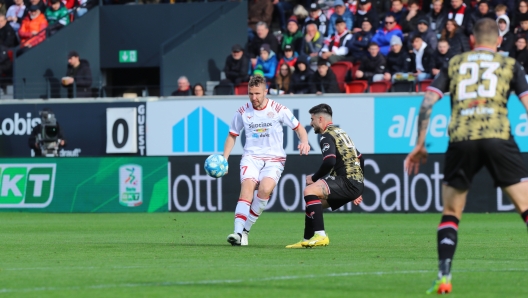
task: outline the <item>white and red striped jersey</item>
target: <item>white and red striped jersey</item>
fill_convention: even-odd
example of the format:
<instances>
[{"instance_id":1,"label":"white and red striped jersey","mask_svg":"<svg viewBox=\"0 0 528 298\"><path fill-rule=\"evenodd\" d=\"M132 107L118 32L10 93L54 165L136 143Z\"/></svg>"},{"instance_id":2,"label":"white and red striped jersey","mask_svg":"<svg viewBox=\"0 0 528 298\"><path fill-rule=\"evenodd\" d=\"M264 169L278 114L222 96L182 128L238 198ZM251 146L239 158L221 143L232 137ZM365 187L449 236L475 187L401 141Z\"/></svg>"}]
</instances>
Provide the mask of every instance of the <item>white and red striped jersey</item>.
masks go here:
<instances>
[{"instance_id":1,"label":"white and red striped jersey","mask_svg":"<svg viewBox=\"0 0 528 298\"><path fill-rule=\"evenodd\" d=\"M295 130L300 124L299 122L289 109L273 100L268 99L268 103L262 110L255 110L250 102L246 103L236 111L230 126L230 134L234 136L239 136L243 129L246 137L244 149L244 155L249 155L257 157L280 157L285 158L286 154L283 147L283 124Z\"/></svg>"}]
</instances>

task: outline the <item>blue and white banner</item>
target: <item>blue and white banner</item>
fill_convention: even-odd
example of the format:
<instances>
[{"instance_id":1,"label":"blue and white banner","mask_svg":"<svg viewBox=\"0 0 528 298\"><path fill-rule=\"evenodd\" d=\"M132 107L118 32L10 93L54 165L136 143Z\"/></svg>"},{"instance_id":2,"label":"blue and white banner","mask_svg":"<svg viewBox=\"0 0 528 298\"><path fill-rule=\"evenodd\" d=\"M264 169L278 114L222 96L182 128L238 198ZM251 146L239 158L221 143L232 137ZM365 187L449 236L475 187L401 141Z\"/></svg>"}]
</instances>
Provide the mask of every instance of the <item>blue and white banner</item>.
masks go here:
<instances>
[{"instance_id":1,"label":"blue and white banner","mask_svg":"<svg viewBox=\"0 0 528 298\"><path fill-rule=\"evenodd\" d=\"M417 122L419 110L423 95L362 97L339 95L317 96L309 95L305 97L293 96L283 96L275 98L278 102L289 108L308 132L312 154L320 154L317 137L310 125L309 109L317 104L328 103L334 111L334 124L340 126L349 134L360 151L367 154L405 154L411 151L415 145L417 130ZM229 130L229 125L236 110L249 99L241 96L232 99L204 100L168 100L147 102L147 149L148 155L162 156L205 155L222 152L224 142ZM451 116L450 97L446 96L434 106L426 140L426 145L430 153L444 153L448 144L448 127ZM512 95L508 104L512 132L522 152L528 152L528 125L526 111L517 96ZM298 139L294 132L285 127L284 147L287 154L292 155L297 154ZM242 134L231 154L243 154L244 134Z\"/></svg>"}]
</instances>

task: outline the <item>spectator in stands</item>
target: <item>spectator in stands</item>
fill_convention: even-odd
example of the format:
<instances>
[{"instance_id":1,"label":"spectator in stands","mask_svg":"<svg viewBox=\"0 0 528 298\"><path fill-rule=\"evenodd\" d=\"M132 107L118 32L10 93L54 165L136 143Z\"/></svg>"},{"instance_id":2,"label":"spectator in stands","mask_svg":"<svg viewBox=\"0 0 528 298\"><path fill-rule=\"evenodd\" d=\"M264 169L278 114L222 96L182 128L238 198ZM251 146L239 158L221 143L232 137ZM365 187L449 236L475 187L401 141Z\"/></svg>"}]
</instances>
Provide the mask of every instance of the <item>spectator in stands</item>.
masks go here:
<instances>
[{"instance_id":1,"label":"spectator in stands","mask_svg":"<svg viewBox=\"0 0 528 298\"><path fill-rule=\"evenodd\" d=\"M306 33L304 38L302 42L301 50L299 54L302 56L305 55L310 57L310 62L316 63L320 52L323 46L324 42L324 38L322 33L317 30L317 26L314 21L310 21L306 23Z\"/></svg>"},{"instance_id":2,"label":"spectator in stands","mask_svg":"<svg viewBox=\"0 0 528 298\"><path fill-rule=\"evenodd\" d=\"M12 68L13 64L8 54L8 48L2 45L0 45L0 88L2 88L5 94L7 85L13 84L12 83L12 74L13 76ZM9 27L11 26L6 26Z\"/></svg>"},{"instance_id":3,"label":"spectator in stands","mask_svg":"<svg viewBox=\"0 0 528 298\"><path fill-rule=\"evenodd\" d=\"M330 36L325 40L324 45L320 53L320 58L327 60L332 64L338 61L344 60L348 54L349 50L347 46L349 41L352 39L352 36L347 29L345 21L341 18L337 18L335 22L336 30L335 34Z\"/></svg>"},{"instance_id":4,"label":"spectator in stands","mask_svg":"<svg viewBox=\"0 0 528 298\"><path fill-rule=\"evenodd\" d=\"M369 19L375 31L379 26L379 18L376 9L372 7L371 0L359 0L359 8L356 13L354 23L354 27L353 32L359 32L362 30L362 26L364 19Z\"/></svg>"},{"instance_id":5,"label":"spectator in stands","mask_svg":"<svg viewBox=\"0 0 528 298\"><path fill-rule=\"evenodd\" d=\"M515 0L489 0L490 5L491 7L495 7L496 9L500 7L502 11L510 17L515 10L515 4L519 2ZM497 14L497 17L504 14ZM504 6L503 8L500 6Z\"/></svg>"},{"instance_id":6,"label":"spectator in stands","mask_svg":"<svg viewBox=\"0 0 528 298\"><path fill-rule=\"evenodd\" d=\"M291 11L293 8L292 4L290 2L283 0L273 0L273 4L275 9L279 15L279 20L281 31L284 32L286 31L286 25L287 27L286 21L287 15L286 17L287 11Z\"/></svg>"},{"instance_id":7,"label":"spectator in stands","mask_svg":"<svg viewBox=\"0 0 528 298\"><path fill-rule=\"evenodd\" d=\"M473 28L475 23L480 19L484 18L488 18L495 19L495 16L496 17L494 12L490 10L489 4L487 0L481 0L478 4L477 9L470 14L470 20L468 23L468 32L473 32Z\"/></svg>"},{"instance_id":8,"label":"spectator in stands","mask_svg":"<svg viewBox=\"0 0 528 298\"><path fill-rule=\"evenodd\" d=\"M279 74L280 69L281 65L285 64L289 66L292 69L294 69L298 58L298 54L294 51L292 46L290 45L286 45L283 56L278 63L279 67L277 69L276 74Z\"/></svg>"},{"instance_id":9,"label":"spectator in stands","mask_svg":"<svg viewBox=\"0 0 528 298\"><path fill-rule=\"evenodd\" d=\"M272 1L268 0L253 0L248 2L248 27L249 25L248 33L249 41L251 42L255 36L255 31L258 35L258 27L259 23L264 23L268 29L271 24L273 12L274 7ZM260 45L257 47L260 48Z\"/></svg>"},{"instance_id":10,"label":"spectator in stands","mask_svg":"<svg viewBox=\"0 0 528 298\"><path fill-rule=\"evenodd\" d=\"M502 38L502 40L500 45L497 50L500 53L504 56L509 56L511 51L515 50L514 49L514 40L515 38L513 33L509 32L510 27L510 23L509 19L507 15L503 15L498 17L496 21L498 25L499 29L499 34Z\"/></svg>"},{"instance_id":11,"label":"spectator in stands","mask_svg":"<svg viewBox=\"0 0 528 298\"><path fill-rule=\"evenodd\" d=\"M46 36L45 28L49 25L45 17L41 12L38 6L32 5L29 9L29 15L22 20L21 27L19 31L19 35L21 42L21 47L26 48L30 48L35 46L45 40Z\"/></svg>"},{"instance_id":12,"label":"spectator in stands","mask_svg":"<svg viewBox=\"0 0 528 298\"><path fill-rule=\"evenodd\" d=\"M394 81L407 76L409 72L411 72L410 66L411 60L409 56L406 51L402 50L403 46L402 40L396 35L392 37L390 44L392 48L387 56L387 66L384 73L384 80L389 81Z\"/></svg>"},{"instance_id":13,"label":"spectator in stands","mask_svg":"<svg viewBox=\"0 0 528 298\"><path fill-rule=\"evenodd\" d=\"M273 52L268 44L263 44L261 48L260 55L257 59L256 66L255 64L254 70L258 70L263 72L263 76L269 81L273 80L275 76L278 61L274 51Z\"/></svg>"},{"instance_id":14,"label":"spectator in stands","mask_svg":"<svg viewBox=\"0 0 528 298\"><path fill-rule=\"evenodd\" d=\"M181 76L178 80L178 89L174 91L171 95L174 96L188 96L192 95L191 92L191 86L187 77L183 76Z\"/></svg>"},{"instance_id":15,"label":"spectator in stands","mask_svg":"<svg viewBox=\"0 0 528 298\"><path fill-rule=\"evenodd\" d=\"M512 23L511 30L515 33L517 33L517 31L520 26L520 20L527 17L528 15L528 0L520 0L519 2L518 9L516 13Z\"/></svg>"},{"instance_id":16,"label":"spectator in stands","mask_svg":"<svg viewBox=\"0 0 528 298\"><path fill-rule=\"evenodd\" d=\"M410 49L412 48L411 41L414 36L420 36L424 42L426 42L432 49L436 49L437 45L437 39L438 41L436 34L429 28L429 24L427 19L425 18L420 20L419 19L417 26L417 30L413 32L409 35L409 40L408 47L406 48Z\"/></svg>"},{"instance_id":17,"label":"spectator in stands","mask_svg":"<svg viewBox=\"0 0 528 298\"><path fill-rule=\"evenodd\" d=\"M417 30L418 25L418 21L424 19L425 15L420 9L419 5L418 0L409 0L408 5L408 10L403 13L400 24L402 28L402 31L405 35Z\"/></svg>"},{"instance_id":18,"label":"spectator in stands","mask_svg":"<svg viewBox=\"0 0 528 298\"><path fill-rule=\"evenodd\" d=\"M9 48L15 47L18 43L16 33L13 28L9 25L7 20L5 16L4 15L0 15L0 45Z\"/></svg>"},{"instance_id":19,"label":"spectator in stands","mask_svg":"<svg viewBox=\"0 0 528 298\"><path fill-rule=\"evenodd\" d=\"M340 93L339 85L338 84L337 79L331 68L329 66L329 62L324 59L319 59L317 63L317 70L312 77L312 81L310 85L310 93L319 95L327 93Z\"/></svg>"},{"instance_id":20,"label":"spectator in stands","mask_svg":"<svg viewBox=\"0 0 528 298\"><path fill-rule=\"evenodd\" d=\"M303 34L301 30L299 30L297 19L294 15L288 20L287 31L283 34L282 41L282 45L281 47L283 51L285 50L285 46L287 45L291 45L293 47L294 51L298 53L301 49L301 45L303 38Z\"/></svg>"},{"instance_id":21,"label":"spectator in stands","mask_svg":"<svg viewBox=\"0 0 528 298\"><path fill-rule=\"evenodd\" d=\"M316 25L317 29L323 37L326 36L328 28L328 20L326 16L322 11L321 8L318 3L311 3L310 6L310 11L309 15L310 16L305 19L305 28L307 28L308 24L312 22Z\"/></svg>"},{"instance_id":22,"label":"spectator in stands","mask_svg":"<svg viewBox=\"0 0 528 298\"><path fill-rule=\"evenodd\" d=\"M512 57L516 59L522 66L526 65L528 68L528 55L527 42L525 38L523 37L518 37L516 43L515 42L516 47L516 51L513 53Z\"/></svg>"},{"instance_id":23,"label":"spectator in stands","mask_svg":"<svg viewBox=\"0 0 528 298\"><path fill-rule=\"evenodd\" d=\"M390 14L385 17L385 26L379 29L373 37L372 42L373 42L379 45L381 53L385 56L388 54L390 47L390 41L392 36L396 35L403 39L403 35L400 26L396 22L395 17Z\"/></svg>"},{"instance_id":24,"label":"spectator in stands","mask_svg":"<svg viewBox=\"0 0 528 298\"><path fill-rule=\"evenodd\" d=\"M384 56L380 54L380 50L379 45L373 42L369 44L368 50L369 54L361 60L360 66L355 75L357 80L367 80L370 82L382 81L383 80L386 67L386 60ZM386 17L392 17L391 15Z\"/></svg>"},{"instance_id":25,"label":"spectator in stands","mask_svg":"<svg viewBox=\"0 0 528 298\"><path fill-rule=\"evenodd\" d=\"M328 32L328 36L331 36L335 34L337 30L336 26L337 24L337 20L341 20L345 23L345 27L348 29L352 28L353 24L354 24L353 19L353 14L348 10L343 1L344 0L336 0L335 2L334 0L334 5L335 11L330 18Z\"/></svg>"},{"instance_id":26,"label":"spectator in stands","mask_svg":"<svg viewBox=\"0 0 528 298\"><path fill-rule=\"evenodd\" d=\"M407 11L407 10L404 6L402 0L393 0L392 3L392 7L390 13L387 15L391 15L394 16L395 21L399 24L401 24L403 16Z\"/></svg>"},{"instance_id":27,"label":"spectator in stands","mask_svg":"<svg viewBox=\"0 0 528 298\"><path fill-rule=\"evenodd\" d=\"M379 23L379 19L385 19L383 18L387 15L386 14L390 12L392 3L391 2L390 0L372 0L374 9L378 14L379 17L380 18L376 20L376 26L379 26L378 21Z\"/></svg>"},{"instance_id":28,"label":"spectator in stands","mask_svg":"<svg viewBox=\"0 0 528 298\"><path fill-rule=\"evenodd\" d=\"M192 95L199 97L201 97L205 95L205 89L202 84L198 83L197 84L196 83L192 89Z\"/></svg>"},{"instance_id":29,"label":"spectator in stands","mask_svg":"<svg viewBox=\"0 0 528 298\"><path fill-rule=\"evenodd\" d=\"M64 5L61 6L61 0L50 0L51 6L47 8L45 15L48 22L49 28L48 26L49 35L53 35L65 26L70 23L70 17L68 11Z\"/></svg>"},{"instance_id":30,"label":"spectator in stands","mask_svg":"<svg viewBox=\"0 0 528 298\"><path fill-rule=\"evenodd\" d=\"M7 19L10 23L10 24L15 31L18 31L20 27L20 23L19 19L21 20L24 15L24 13L26 9L26 7L23 0L14 0L14 4L9 7L6 14Z\"/></svg>"},{"instance_id":31,"label":"spectator in stands","mask_svg":"<svg viewBox=\"0 0 528 298\"><path fill-rule=\"evenodd\" d=\"M352 38L348 44L349 53L351 53L353 62L357 62L367 56L368 50L368 46L371 41L373 36L372 30L372 26L371 21L364 17L362 27L362 31L353 34Z\"/></svg>"},{"instance_id":32,"label":"spectator in stands","mask_svg":"<svg viewBox=\"0 0 528 298\"><path fill-rule=\"evenodd\" d=\"M227 82L234 85L239 85L240 83L248 81L248 77L249 61L248 57L244 53L242 47L237 44L233 46L232 45L231 54L226 57L225 65L223 70L225 74Z\"/></svg>"},{"instance_id":33,"label":"spectator in stands","mask_svg":"<svg viewBox=\"0 0 528 298\"><path fill-rule=\"evenodd\" d=\"M495 7L495 13L496 17L502 16L503 15L507 15L508 11L508 9L506 5L500 4Z\"/></svg>"},{"instance_id":34,"label":"spectator in stands","mask_svg":"<svg viewBox=\"0 0 528 298\"><path fill-rule=\"evenodd\" d=\"M455 20L449 19L446 23L445 28L442 33L441 38L447 40L449 44L450 48L454 55L456 55L470 50L470 47L468 38L462 31L458 26Z\"/></svg>"},{"instance_id":35,"label":"spectator in stands","mask_svg":"<svg viewBox=\"0 0 528 298\"><path fill-rule=\"evenodd\" d=\"M411 65L412 71L417 81L422 81L431 77L432 70L434 66L434 50L425 43L420 36L414 36L412 42L412 52L410 56L411 58Z\"/></svg>"},{"instance_id":36,"label":"spectator in stands","mask_svg":"<svg viewBox=\"0 0 528 298\"><path fill-rule=\"evenodd\" d=\"M268 44L270 48L274 53L278 53L279 49L279 45L277 39L269 29L268 25L263 22L259 22L256 27L256 35L249 45L249 55L251 59L252 66L254 66L256 62L256 58L260 55L262 44Z\"/></svg>"},{"instance_id":37,"label":"spectator in stands","mask_svg":"<svg viewBox=\"0 0 528 298\"><path fill-rule=\"evenodd\" d=\"M438 74L443 67L448 67L448 63L450 59L454 56L452 52L450 51L449 44L446 40L440 40L438 43L437 49L434 54L434 65L432 71L432 75L435 76Z\"/></svg>"},{"instance_id":38,"label":"spectator in stands","mask_svg":"<svg viewBox=\"0 0 528 298\"><path fill-rule=\"evenodd\" d=\"M275 78L275 79L272 83L271 81L270 90L270 94L288 94L292 93L291 89L292 71L289 65L288 65L284 63L279 65L279 71Z\"/></svg>"},{"instance_id":39,"label":"spectator in stands","mask_svg":"<svg viewBox=\"0 0 528 298\"><path fill-rule=\"evenodd\" d=\"M29 4L27 5L23 16L17 20L21 25L22 20L27 17L29 16L29 10L31 6L37 6L41 13L42 14L44 15L47 8L46 4L41 0L29 0Z\"/></svg>"},{"instance_id":40,"label":"spectator in stands","mask_svg":"<svg viewBox=\"0 0 528 298\"><path fill-rule=\"evenodd\" d=\"M455 20L456 24L460 27L463 32L468 28L468 25L467 25L471 18L470 17L470 8L467 7L465 3L463 3L463 0L451 0L451 6L448 13L448 19L451 20Z\"/></svg>"},{"instance_id":41,"label":"spectator in stands","mask_svg":"<svg viewBox=\"0 0 528 298\"><path fill-rule=\"evenodd\" d=\"M520 37L522 37L528 40L528 14L520 16L519 23L520 21L520 26L517 31L517 38Z\"/></svg>"},{"instance_id":42,"label":"spectator in stands","mask_svg":"<svg viewBox=\"0 0 528 298\"><path fill-rule=\"evenodd\" d=\"M85 98L92 97L91 87L92 85L92 75L89 62L85 59L80 59L79 54L75 51L70 51L68 55L68 64L67 69L66 76L62 78L62 83L64 87L68 88L68 97L73 99L74 95L73 89L75 84L76 93L76 97L81 98Z\"/></svg>"},{"instance_id":43,"label":"spectator in stands","mask_svg":"<svg viewBox=\"0 0 528 298\"><path fill-rule=\"evenodd\" d=\"M291 79L291 92L295 94L308 94L310 91L310 82L312 81L312 77L314 73L310 67L306 57L302 56L297 59L296 66Z\"/></svg>"},{"instance_id":44,"label":"spectator in stands","mask_svg":"<svg viewBox=\"0 0 528 298\"><path fill-rule=\"evenodd\" d=\"M434 0L433 4L433 8L426 17L429 19L430 29L436 34L437 38L439 38L444 27L445 27L445 23L447 19L447 13L443 10L442 1L443 0Z\"/></svg>"}]
</instances>

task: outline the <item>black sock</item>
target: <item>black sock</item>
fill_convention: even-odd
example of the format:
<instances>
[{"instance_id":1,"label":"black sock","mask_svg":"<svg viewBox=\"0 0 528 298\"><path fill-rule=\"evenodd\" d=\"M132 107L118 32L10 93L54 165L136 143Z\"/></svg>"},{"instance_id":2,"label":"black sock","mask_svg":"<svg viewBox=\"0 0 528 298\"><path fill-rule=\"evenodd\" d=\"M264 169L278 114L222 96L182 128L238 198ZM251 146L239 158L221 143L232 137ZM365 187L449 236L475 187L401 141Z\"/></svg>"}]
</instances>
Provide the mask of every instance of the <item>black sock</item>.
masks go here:
<instances>
[{"instance_id":1,"label":"black sock","mask_svg":"<svg viewBox=\"0 0 528 298\"><path fill-rule=\"evenodd\" d=\"M439 273L442 275L450 275L451 266L457 243L457 235L459 220L454 216L447 215L443 215L440 223L438 227L437 236L438 251L439 261Z\"/></svg>"},{"instance_id":2,"label":"black sock","mask_svg":"<svg viewBox=\"0 0 528 298\"><path fill-rule=\"evenodd\" d=\"M524 211L521 215L521 216L523 220L526 224L528 227L528 210Z\"/></svg>"},{"instance_id":3,"label":"black sock","mask_svg":"<svg viewBox=\"0 0 528 298\"><path fill-rule=\"evenodd\" d=\"M317 231L324 230L323 208L320 200L317 196L313 195L309 195L304 197L306 204L306 216L310 218L312 223L312 230Z\"/></svg>"},{"instance_id":4,"label":"black sock","mask_svg":"<svg viewBox=\"0 0 528 298\"><path fill-rule=\"evenodd\" d=\"M309 216L308 211L306 211L305 216L305 224L304 235L304 239L309 239L313 237L314 236L314 232L312 220L312 217Z\"/></svg>"}]
</instances>

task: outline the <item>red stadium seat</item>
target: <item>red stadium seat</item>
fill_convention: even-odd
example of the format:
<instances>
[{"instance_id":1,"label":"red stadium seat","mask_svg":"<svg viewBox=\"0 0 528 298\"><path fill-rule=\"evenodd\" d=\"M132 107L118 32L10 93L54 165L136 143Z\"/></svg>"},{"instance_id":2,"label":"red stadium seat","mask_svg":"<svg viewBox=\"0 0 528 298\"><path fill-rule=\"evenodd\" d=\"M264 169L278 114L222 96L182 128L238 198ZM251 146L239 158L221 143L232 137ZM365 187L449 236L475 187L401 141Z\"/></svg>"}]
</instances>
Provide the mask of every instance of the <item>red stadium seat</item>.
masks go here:
<instances>
[{"instance_id":1,"label":"red stadium seat","mask_svg":"<svg viewBox=\"0 0 528 298\"><path fill-rule=\"evenodd\" d=\"M330 67L336 76L337 81L341 92L345 92L345 81L348 71L349 73L352 69L352 62L341 61L333 64Z\"/></svg>"},{"instance_id":2,"label":"red stadium seat","mask_svg":"<svg viewBox=\"0 0 528 298\"><path fill-rule=\"evenodd\" d=\"M345 85L345 89L347 94L354 93L365 93L368 87L368 82L366 81L354 81L350 83L348 83Z\"/></svg>"},{"instance_id":3,"label":"red stadium seat","mask_svg":"<svg viewBox=\"0 0 528 298\"><path fill-rule=\"evenodd\" d=\"M391 86L391 83L388 81L377 81L379 82L374 82L370 84L370 88L369 88L371 93L385 93L389 91Z\"/></svg>"},{"instance_id":4,"label":"red stadium seat","mask_svg":"<svg viewBox=\"0 0 528 298\"><path fill-rule=\"evenodd\" d=\"M248 93L248 84L247 82L243 82L236 86L235 87L235 95L247 95Z\"/></svg>"},{"instance_id":5,"label":"red stadium seat","mask_svg":"<svg viewBox=\"0 0 528 298\"><path fill-rule=\"evenodd\" d=\"M416 91L420 92L425 92L427 88L432 82L434 80L430 79L426 79L428 80L424 80L418 83L418 89L420 89Z\"/></svg>"}]
</instances>

